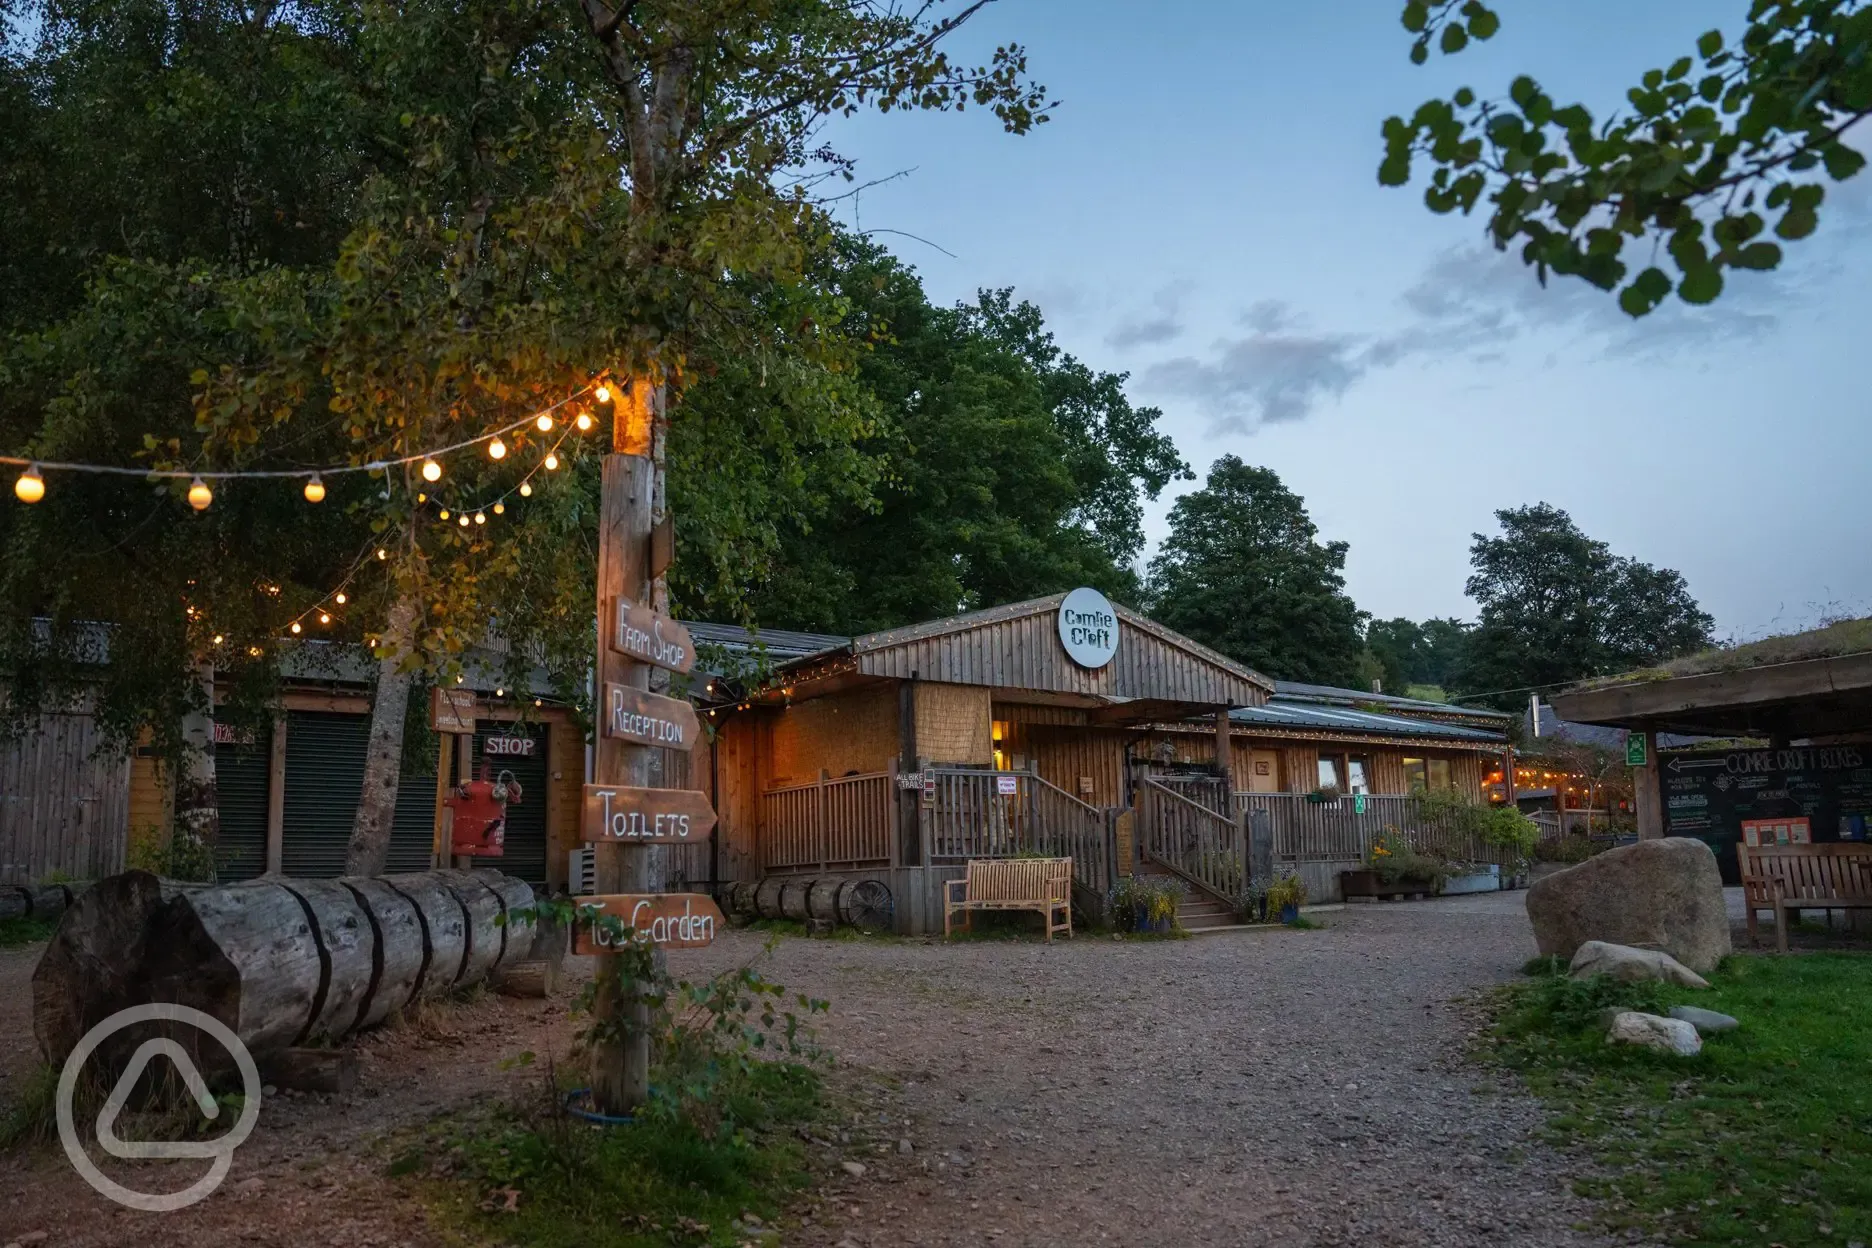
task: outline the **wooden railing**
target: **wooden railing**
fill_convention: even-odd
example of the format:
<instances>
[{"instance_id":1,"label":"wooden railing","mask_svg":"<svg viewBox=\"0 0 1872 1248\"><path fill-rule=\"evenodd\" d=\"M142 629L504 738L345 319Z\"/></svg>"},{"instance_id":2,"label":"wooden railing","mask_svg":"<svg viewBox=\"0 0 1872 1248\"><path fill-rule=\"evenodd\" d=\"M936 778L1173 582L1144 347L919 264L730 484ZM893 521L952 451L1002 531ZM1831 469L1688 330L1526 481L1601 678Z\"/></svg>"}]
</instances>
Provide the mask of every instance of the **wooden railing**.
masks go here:
<instances>
[{"instance_id":1,"label":"wooden railing","mask_svg":"<svg viewBox=\"0 0 1872 1248\"><path fill-rule=\"evenodd\" d=\"M1244 833L1240 822L1226 817L1154 779L1146 779L1137 790L1138 820L1143 851L1148 858L1171 868L1223 899L1233 899L1246 883L1248 863Z\"/></svg>"},{"instance_id":2,"label":"wooden railing","mask_svg":"<svg viewBox=\"0 0 1872 1248\"><path fill-rule=\"evenodd\" d=\"M813 783L769 790L760 795L760 832L761 863L765 870L848 869L891 865L896 815L896 798L893 774L882 772L835 778L823 775Z\"/></svg>"},{"instance_id":3,"label":"wooden railing","mask_svg":"<svg viewBox=\"0 0 1872 1248\"><path fill-rule=\"evenodd\" d=\"M1075 881L1102 894L1115 880L1115 855L1111 822L1103 811L1084 802L1033 773L961 768L933 768L923 774L934 777L934 800L921 808L924 860L928 865L950 865L974 859L1014 857L1025 854L1073 858Z\"/></svg>"},{"instance_id":4,"label":"wooden railing","mask_svg":"<svg viewBox=\"0 0 1872 1248\"><path fill-rule=\"evenodd\" d=\"M1275 860L1288 863L1317 862L1353 863L1364 860L1373 842L1388 828L1398 829L1420 850L1462 861L1509 864L1513 853L1456 829L1447 819L1424 818L1416 801L1409 795L1343 795L1329 802L1315 802L1306 794L1237 793L1237 811L1266 811L1271 822Z\"/></svg>"}]
</instances>

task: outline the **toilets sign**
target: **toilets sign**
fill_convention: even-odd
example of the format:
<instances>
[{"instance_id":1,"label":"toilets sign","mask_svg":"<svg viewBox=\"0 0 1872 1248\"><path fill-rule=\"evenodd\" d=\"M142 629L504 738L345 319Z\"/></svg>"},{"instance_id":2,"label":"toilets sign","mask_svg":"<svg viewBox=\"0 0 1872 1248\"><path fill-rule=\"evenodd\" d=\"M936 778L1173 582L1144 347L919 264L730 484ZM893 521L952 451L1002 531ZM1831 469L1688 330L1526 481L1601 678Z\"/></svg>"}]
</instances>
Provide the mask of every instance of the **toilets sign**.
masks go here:
<instances>
[{"instance_id":1,"label":"toilets sign","mask_svg":"<svg viewBox=\"0 0 1872 1248\"><path fill-rule=\"evenodd\" d=\"M1118 616L1114 607L1102 594L1091 588L1082 587L1069 592L1060 604L1058 615L1058 632L1067 654L1079 666L1091 669L1103 668L1115 655L1119 643Z\"/></svg>"}]
</instances>

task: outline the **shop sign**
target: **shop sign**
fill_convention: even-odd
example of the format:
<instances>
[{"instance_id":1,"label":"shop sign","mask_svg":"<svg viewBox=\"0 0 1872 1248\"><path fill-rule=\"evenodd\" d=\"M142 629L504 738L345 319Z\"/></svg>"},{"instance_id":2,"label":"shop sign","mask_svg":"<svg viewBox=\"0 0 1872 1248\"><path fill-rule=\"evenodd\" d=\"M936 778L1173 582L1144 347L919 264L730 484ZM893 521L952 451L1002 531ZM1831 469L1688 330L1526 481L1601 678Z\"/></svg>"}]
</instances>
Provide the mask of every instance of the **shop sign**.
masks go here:
<instances>
[{"instance_id":1,"label":"shop sign","mask_svg":"<svg viewBox=\"0 0 1872 1248\"><path fill-rule=\"evenodd\" d=\"M1115 655L1119 642L1118 615L1111 603L1099 592L1086 586L1069 592L1059 605L1057 626L1060 639L1069 657L1079 666L1097 670L1107 665Z\"/></svg>"},{"instance_id":2,"label":"shop sign","mask_svg":"<svg viewBox=\"0 0 1872 1248\"><path fill-rule=\"evenodd\" d=\"M616 938L592 922L597 913L616 915L631 931L664 948L698 948L710 945L724 920L714 900L703 894L623 894L574 898L579 918L572 952L583 955L617 952Z\"/></svg>"},{"instance_id":3,"label":"shop sign","mask_svg":"<svg viewBox=\"0 0 1872 1248\"><path fill-rule=\"evenodd\" d=\"M613 629L610 642L613 652L677 673L686 673L693 669L695 658L694 646L691 636L682 624L667 616L619 597L613 603Z\"/></svg>"},{"instance_id":4,"label":"shop sign","mask_svg":"<svg viewBox=\"0 0 1872 1248\"><path fill-rule=\"evenodd\" d=\"M654 694L630 686L608 682L605 686L605 697L601 725L603 736L650 746L687 751L693 748L700 731L699 720L689 702Z\"/></svg>"},{"instance_id":5,"label":"shop sign","mask_svg":"<svg viewBox=\"0 0 1872 1248\"><path fill-rule=\"evenodd\" d=\"M581 838L588 843L683 844L706 839L718 820L706 793L688 790L586 784L584 790Z\"/></svg>"},{"instance_id":6,"label":"shop sign","mask_svg":"<svg viewBox=\"0 0 1872 1248\"><path fill-rule=\"evenodd\" d=\"M489 736L484 740L483 753L488 756L509 757L533 757L537 747L536 739L515 735Z\"/></svg>"}]
</instances>

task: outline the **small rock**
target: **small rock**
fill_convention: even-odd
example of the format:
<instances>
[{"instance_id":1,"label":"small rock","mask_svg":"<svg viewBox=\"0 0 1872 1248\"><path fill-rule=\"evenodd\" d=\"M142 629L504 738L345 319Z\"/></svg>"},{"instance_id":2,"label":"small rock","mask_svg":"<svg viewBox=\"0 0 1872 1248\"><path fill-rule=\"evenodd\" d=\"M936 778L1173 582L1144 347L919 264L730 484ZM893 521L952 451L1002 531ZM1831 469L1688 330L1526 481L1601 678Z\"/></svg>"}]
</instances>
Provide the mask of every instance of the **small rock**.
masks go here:
<instances>
[{"instance_id":1,"label":"small rock","mask_svg":"<svg viewBox=\"0 0 1872 1248\"><path fill-rule=\"evenodd\" d=\"M848 1236L838 1241L833 1248L862 1248L856 1241Z\"/></svg>"},{"instance_id":2,"label":"small rock","mask_svg":"<svg viewBox=\"0 0 1872 1248\"><path fill-rule=\"evenodd\" d=\"M901 1155L911 1155L915 1149L912 1142L909 1138L905 1137L897 1140L897 1152Z\"/></svg>"},{"instance_id":3,"label":"small rock","mask_svg":"<svg viewBox=\"0 0 1872 1248\"><path fill-rule=\"evenodd\" d=\"M23 1246L37 1245L47 1241L50 1232L42 1229L26 1233L20 1236L17 1242Z\"/></svg>"},{"instance_id":4,"label":"small rock","mask_svg":"<svg viewBox=\"0 0 1872 1248\"><path fill-rule=\"evenodd\" d=\"M1702 1047L1696 1028L1686 1021L1627 1010L1616 1017L1607 1036L1608 1042L1632 1044L1686 1056L1696 1055Z\"/></svg>"},{"instance_id":5,"label":"small rock","mask_svg":"<svg viewBox=\"0 0 1872 1248\"><path fill-rule=\"evenodd\" d=\"M1739 1021L1733 1017L1719 1012L1692 1006L1677 1005L1669 1009L1668 1016L1691 1024L1700 1034L1705 1035L1732 1030L1739 1026Z\"/></svg>"},{"instance_id":6,"label":"small rock","mask_svg":"<svg viewBox=\"0 0 1872 1248\"><path fill-rule=\"evenodd\" d=\"M1356 1091L1359 1089L1359 1085L1355 1082L1350 1082L1344 1085L1344 1091Z\"/></svg>"},{"instance_id":7,"label":"small rock","mask_svg":"<svg viewBox=\"0 0 1872 1248\"><path fill-rule=\"evenodd\" d=\"M262 1087L262 1096L272 1096L277 1095L278 1091L276 1085L267 1084Z\"/></svg>"},{"instance_id":8,"label":"small rock","mask_svg":"<svg viewBox=\"0 0 1872 1248\"><path fill-rule=\"evenodd\" d=\"M1695 988L1709 988L1707 981L1667 953L1658 950L1642 949L1594 940L1580 945L1570 964L1568 977L1578 980L1601 974L1627 982L1660 981Z\"/></svg>"},{"instance_id":9,"label":"small rock","mask_svg":"<svg viewBox=\"0 0 1872 1248\"><path fill-rule=\"evenodd\" d=\"M741 1221L746 1225L752 1227L759 1227L763 1225L762 1218L751 1212L743 1212L741 1215Z\"/></svg>"},{"instance_id":10,"label":"small rock","mask_svg":"<svg viewBox=\"0 0 1872 1248\"><path fill-rule=\"evenodd\" d=\"M853 1178L861 1178L867 1173L867 1167L862 1163L850 1160L841 1162L841 1168Z\"/></svg>"}]
</instances>

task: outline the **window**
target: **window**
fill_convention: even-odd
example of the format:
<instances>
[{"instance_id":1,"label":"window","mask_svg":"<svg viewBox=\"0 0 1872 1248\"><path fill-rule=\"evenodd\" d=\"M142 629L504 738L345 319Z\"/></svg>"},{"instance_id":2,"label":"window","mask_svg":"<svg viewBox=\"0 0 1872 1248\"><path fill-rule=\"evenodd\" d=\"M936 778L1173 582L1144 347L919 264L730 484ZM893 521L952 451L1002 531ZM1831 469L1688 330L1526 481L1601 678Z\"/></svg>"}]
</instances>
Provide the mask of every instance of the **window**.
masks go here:
<instances>
[{"instance_id":1,"label":"window","mask_svg":"<svg viewBox=\"0 0 1872 1248\"><path fill-rule=\"evenodd\" d=\"M1331 786L1343 793L1360 794L1372 793L1370 779L1372 772L1370 761L1366 756L1341 754L1320 754L1318 764L1318 785L1322 788Z\"/></svg>"},{"instance_id":2,"label":"window","mask_svg":"<svg viewBox=\"0 0 1872 1248\"><path fill-rule=\"evenodd\" d=\"M1011 736L1009 721L992 721L993 757L995 770L1010 770L1010 760L1007 747Z\"/></svg>"},{"instance_id":3,"label":"window","mask_svg":"<svg viewBox=\"0 0 1872 1248\"><path fill-rule=\"evenodd\" d=\"M1447 789L1452 787L1451 760L1431 758L1427 761L1428 787L1432 789Z\"/></svg>"},{"instance_id":4,"label":"window","mask_svg":"<svg viewBox=\"0 0 1872 1248\"><path fill-rule=\"evenodd\" d=\"M1321 754L1318 760L1317 773L1317 787L1323 789L1328 787L1343 790L1339 769L1339 756Z\"/></svg>"},{"instance_id":5,"label":"window","mask_svg":"<svg viewBox=\"0 0 1872 1248\"><path fill-rule=\"evenodd\" d=\"M1347 758L1348 791L1354 794L1366 794L1372 791L1369 783L1367 761L1364 757L1354 755Z\"/></svg>"},{"instance_id":6,"label":"window","mask_svg":"<svg viewBox=\"0 0 1872 1248\"><path fill-rule=\"evenodd\" d=\"M1406 757L1401 760L1407 792L1427 791L1429 783L1425 759Z\"/></svg>"}]
</instances>

